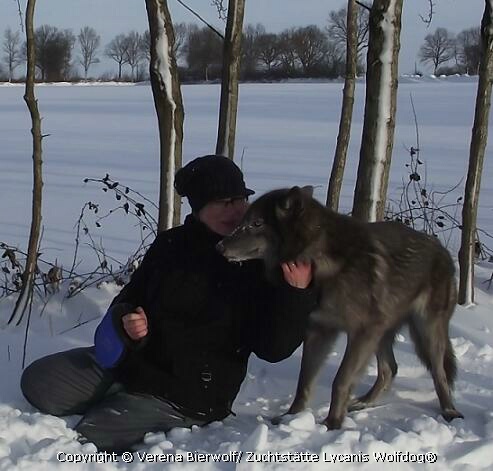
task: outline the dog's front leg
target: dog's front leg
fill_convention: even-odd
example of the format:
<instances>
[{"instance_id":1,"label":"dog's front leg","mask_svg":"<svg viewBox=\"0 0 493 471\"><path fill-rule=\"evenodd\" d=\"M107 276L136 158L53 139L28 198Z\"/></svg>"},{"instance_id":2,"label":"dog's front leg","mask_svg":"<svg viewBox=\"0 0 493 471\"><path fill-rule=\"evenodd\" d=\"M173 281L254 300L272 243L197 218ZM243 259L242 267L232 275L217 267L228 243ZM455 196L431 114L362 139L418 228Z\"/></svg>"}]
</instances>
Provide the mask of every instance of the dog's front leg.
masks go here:
<instances>
[{"instance_id":1,"label":"dog's front leg","mask_svg":"<svg viewBox=\"0 0 493 471\"><path fill-rule=\"evenodd\" d=\"M305 409L311 395L312 389L318 374L328 354L331 349L338 332L337 330L327 328L315 323L308 328L304 340L301 367L295 398L288 412L283 415L295 414ZM273 418L272 422L276 424L280 423L283 416Z\"/></svg>"},{"instance_id":2,"label":"dog's front leg","mask_svg":"<svg viewBox=\"0 0 493 471\"><path fill-rule=\"evenodd\" d=\"M369 331L364 331L354 335L348 334L347 344L344 356L332 386L332 395L329 413L324 423L329 430L341 428L346 413L352 387L361 372L368 363L370 358L375 352L382 336L382 330L374 328Z\"/></svg>"}]
</instances>

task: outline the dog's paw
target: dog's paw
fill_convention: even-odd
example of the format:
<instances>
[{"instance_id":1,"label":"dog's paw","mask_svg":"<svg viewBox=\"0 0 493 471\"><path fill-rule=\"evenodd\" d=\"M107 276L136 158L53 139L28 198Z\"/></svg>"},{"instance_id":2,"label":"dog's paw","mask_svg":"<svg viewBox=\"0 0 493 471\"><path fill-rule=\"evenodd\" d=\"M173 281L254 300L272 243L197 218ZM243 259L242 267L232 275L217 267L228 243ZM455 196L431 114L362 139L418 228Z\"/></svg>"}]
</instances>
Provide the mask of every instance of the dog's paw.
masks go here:
<instances>
[{"instance_id":1,"label":"dog's paw","mask_svg":"<svg viewBox=\"0 0 493 471\"><path fill-rule=\"evenodd\" d=\"M365 401L360 398L353 398L348 405L348 412L360 411L361 410L371 406L371 404Z\"/></svg>"},{"instance_id":2,"label":"dog's paw","mask_svg":"<svg viewBox=\"0 0 493 471\"><path fill-rule=\"evenodd\" d=\"M286 413L278 416L276 416L271 419L271 423L274 425L280 425L281 423L285 423L291 416L291 414Z\"/></svg>"},{"instance_id":3,"label":"dog's paw","mask_svg":"<svg viewBox=\"0 0 493 471\"><path fill-rule=\"evenodd\" d=\"M330 418L328 417L321 423L326 426L328 430L337 430L341 428L342 426L343 418Z\"/></svg>"},{"instance_id":4,"label":"dog's paw","mask_svg":"<svg viewBox=\"0 0 493 471\"><path fill-rule=\"evenodd\" d=\"M462 413L455 409L446 409L442 411L442 415L444 419L448 422L450 422L454 419L464 419L464 417Z\"/></svg>"}]
</instances>

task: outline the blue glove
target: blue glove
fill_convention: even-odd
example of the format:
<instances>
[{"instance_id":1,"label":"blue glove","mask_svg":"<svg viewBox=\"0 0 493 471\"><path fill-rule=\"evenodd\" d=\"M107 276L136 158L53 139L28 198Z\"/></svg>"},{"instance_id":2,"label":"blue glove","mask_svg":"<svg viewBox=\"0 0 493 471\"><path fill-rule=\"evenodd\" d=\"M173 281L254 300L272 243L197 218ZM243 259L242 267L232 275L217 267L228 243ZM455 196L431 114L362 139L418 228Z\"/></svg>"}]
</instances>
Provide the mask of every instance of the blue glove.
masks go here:
<instances>
[{"instance_id":1,"label":"blue glove","mask_svg":"<svg viewBox=\"0 0 493 471\"><path fill-rule=\"evenodd\" d=\"M99 365L104 368L112 368L117 366L123 358L127 349L128 341L122 325L122 316L132 311L131 305L116 304L109 309L96 329L94 339L96 360Z\"/></svg>"}]
</instances>

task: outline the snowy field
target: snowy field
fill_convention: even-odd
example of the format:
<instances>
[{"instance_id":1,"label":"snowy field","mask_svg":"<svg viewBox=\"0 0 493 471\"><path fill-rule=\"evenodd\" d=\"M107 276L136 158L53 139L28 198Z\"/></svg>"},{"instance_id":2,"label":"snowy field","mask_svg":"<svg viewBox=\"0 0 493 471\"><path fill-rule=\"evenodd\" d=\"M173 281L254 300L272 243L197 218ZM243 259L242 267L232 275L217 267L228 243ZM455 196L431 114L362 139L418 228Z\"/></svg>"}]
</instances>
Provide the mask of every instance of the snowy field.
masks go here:
<instances>
[{"instance_id":1,"label":"snowy field","mask_svg":"<svg viewBox=\"0 0 493 471\"><path fill-rule=\"evenodd\" d=\"M290 359L272 365L251 357L248 375L233 408L237 415L201 429L176 429L167 434L150 434L130 465L119 458L117 462L73 464L72 459L94 459L95 447L77 443L72 427L79 417L58 418L37 413L24 399L19 389L25 328L1 328L0 337L0 470L184 469L189 470L326 469L335 463L336 469L420 469L493 469L493 288L488 292L486 282L493 270L493 263L483 262L477 268L477 305L467 308L458 307L451 326L451 336L460 365L454 401L466 418L447 424L440 415L431 377L417 360L407 330L399 336L395 347L399 370L391 391L374 408L349 414L341 431L329 431L317 423L327 415L331 384L345 345L341 338L320 379L310 410L277 427L270 424L270 418L286 410L294 393L301 355L300 349ZM101 178L106 174L153 200L157 200L158 168L156 122L150 86L61 86L38 86L37 94L43 119L44 147L43 257L70 267L74 251L75 225L82 206L89 200L100 205L100 214L116 206L114 196L102 192L98 184L83 183L84 177ZM270 189L292 185L316 185L315 196L324 201L337 130L342 92L342 83L291 83L287 84L246 84L241 86L236 155L245 172L248 185L260 194ZM472 77L446 79L402 79L399 88L398 114L389 195L397 200L407 176L408 149L416 144L416 132L410 99L412 93L418 119L421 157L426 164L427 187L442 192L460 184L448 197L452 203L462 194L466 172L477 83ZM25 249L30 223L31 185L31 147L28 113L22 98L23 87L0 85L0 241ZM59 293L35 305L27 338L26 364L47 353L91 344L95 327L118 288L107 283L65 300L66 285ZM183 87L185 114L184 160L212 152L215 146L219 85L192 85ZM91 224L91 233L115 266L124 263L140 242L140 232L131 218L118 214L102 221L100 229ZM351 145L341 203L343 212L351 208L361 136L364 86L359 83ZM493 235L493 161L489 145L483 174L479 227ZM79 271L94 268L94 252L81 245ZM355 392L363 392L373 383L377 370L373 362ZM14 299L0 300L0 327L10 317ZM146 451L148 458L184 460L183 464L142 462ZM255 458L270 462L247 463L247 452L256 452ZM450 248L455 258L458 238L451 237ZM198 453L204 453L208 462L197 462ZM483 242L492 248L493 240L484 235ZM243 452L239 463L229 461ZM214 462L214 454L219 454L222 461ZM294 462L301 457L313 462Z\"/></svg>"}]
</instances>

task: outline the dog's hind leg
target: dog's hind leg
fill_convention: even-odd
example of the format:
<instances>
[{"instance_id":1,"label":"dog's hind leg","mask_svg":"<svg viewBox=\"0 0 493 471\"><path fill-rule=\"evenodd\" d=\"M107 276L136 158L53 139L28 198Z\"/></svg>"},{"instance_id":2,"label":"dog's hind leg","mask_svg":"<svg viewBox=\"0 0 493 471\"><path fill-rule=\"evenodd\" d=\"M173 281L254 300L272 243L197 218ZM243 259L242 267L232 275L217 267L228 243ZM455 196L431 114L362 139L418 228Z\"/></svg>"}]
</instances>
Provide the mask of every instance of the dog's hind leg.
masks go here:
<instances>
[{"instance_id":1,"label":"dog's hind leg","mask_svg":"<svg viewBox=\"0 0 493 471\"><path fill-rule=\"evenodd\" d=\"M371 389L365 395L353 399L348 406L348 410L351 411L360 410L375 403L377 399L381 394L389 389L393 379L397 373L398 368L395 359L393 351L393 344L396 331L390 331L385 334L380 343L377 355L377 378Z\"/></svg>"},{"instance_id":2,"label":"dog's hind leg","mask_svg":"<svg viewBox=\"0 0 493 471\"><path fill-rule=\"evenodd\" d=\"M443 417L448 421L464 417L454 406L451 393L456 373L456 361L453 349L448 335L449 321L455 306L455 298L450 295L450 302L445 306L440 301L439 292L434 292L423 311L413 314L410 320L410 334L414 341L418 356L431 373L439 400ZM450 290L456 289L454 285Z\"/></svg>"},{"instance_id":3,"label":"dog's hind leg","mask_svg":"<svg viewBox=\"0 0 493 471\"><path fill-rule=\"evenodd\" d=\"M303 345L303 351L300 371L295 398L286 415L295 414L305 409L309 400L315 382L318 374L328 354L332 347L338 332L335 330L324 329L317 325L308 328ZM283 416L279 416L272 419L272 424L277 424L281 422Z\"/></svg>"},{"instance_id":4,"label":"dog's hind leg","mask_svg":"<svg viewBox=\"0 0 493 471\"><path fill-rule=\"evenodd\" d=\"M348 335L348 339L345 354L332 386L332 395L329 413L324 423L329 430L340 428L346 414L351 390L358 376L367 364L370 358L376 351L383 335L383 328L374 324L370 327L362 331L355 335Z\"/></svg>"}]
</instances>

